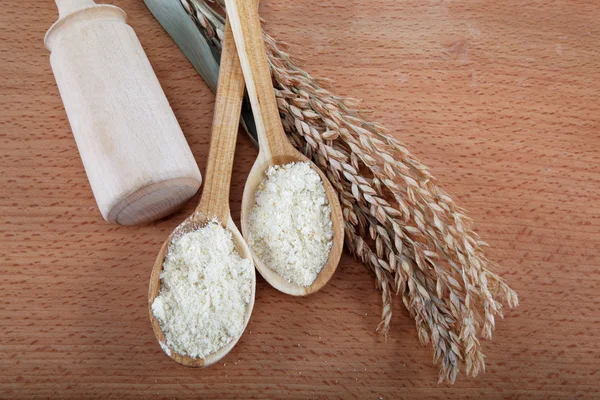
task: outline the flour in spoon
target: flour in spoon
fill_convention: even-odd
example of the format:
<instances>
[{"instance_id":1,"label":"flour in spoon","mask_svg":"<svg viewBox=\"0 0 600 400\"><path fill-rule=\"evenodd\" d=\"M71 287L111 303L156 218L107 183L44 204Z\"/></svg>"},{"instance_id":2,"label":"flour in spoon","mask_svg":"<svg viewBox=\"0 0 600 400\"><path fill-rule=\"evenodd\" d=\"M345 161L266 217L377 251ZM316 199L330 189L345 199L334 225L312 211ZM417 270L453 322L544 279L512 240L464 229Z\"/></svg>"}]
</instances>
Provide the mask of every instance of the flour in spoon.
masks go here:
<instances>
[{"instance_id":1,"label":"flour in spoon","mask_svg":"<svg viewBox=\"0 0 600 400\"><path fill-rule=\"evenodd\" d=\"M180 354L196 358L203 358L217 351L239 337L244 330L246 310L251 301L253 262L249 259L242 259L235 247L232 234L215 221L211 221L206 226L175 238L169 247L160 276L161 282L160 292L153 302L152 311L165 335L168 347Z\"/></svg>"},{"instance_id":2,"label":"flour in spoon","mask_svg":"<svg viewBox=\"0 0 600 400\"><path fill-rule=\"evenodd\" d=\"M248 218L248 243L258 258L268 267L288 281L306 287L311 285L327 262L332 245L333 231L330 207L327 200L325 190L319 174L305 161L269 167L255 195L255 202Z\"/></svg>"}]
</instances>

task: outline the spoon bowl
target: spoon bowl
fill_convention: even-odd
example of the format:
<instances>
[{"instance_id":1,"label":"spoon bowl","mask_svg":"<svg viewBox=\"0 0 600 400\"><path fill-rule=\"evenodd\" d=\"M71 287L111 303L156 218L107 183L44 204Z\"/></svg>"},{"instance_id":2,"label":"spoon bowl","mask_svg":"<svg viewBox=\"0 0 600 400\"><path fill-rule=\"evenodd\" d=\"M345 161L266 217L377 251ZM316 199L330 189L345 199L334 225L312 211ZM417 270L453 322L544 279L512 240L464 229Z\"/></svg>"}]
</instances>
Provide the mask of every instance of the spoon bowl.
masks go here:
<instances>
[{"instance_id":1,"label":"spoon bowl","mask_svg":"<svg viewBox=\"0 0 600 400\"><path fill-rule=\"evenodd\" d=\"M238 341L241 335L235 338L229 343L214 353L210 354L203 359L190 357L179 353L169 347L167 343L166 338L160 326L159 322L154 315L152 309L152 304L159 293L161 285L160 278L160 274L163 268L164 260L170 245L175 238L189 232L194 231L204 226L215 218L199 213L194 213L179 225L174 230L163 244L158 254L153 267L150 280L148 298L148 307L151 324L155 335L161 347L167 355L180 364L190 367L206 367L219 361L231 351ZM245 259L251 259L251 253L249 248L233 221L230 217L226 224L219 222L227 230L232 234L235 247L240 256ZM249 321L254 305L256 281L255 271L252 267L251 300L247 306L244 318L244 331Z\"/></svg>"},{"instance_id":2,"label":"spoon bowl","mask_svg":"<svg viewBox=\"0 0 600 400\"><path fill-rule=\"evenodd\" d=\"M255 202L255 197L261 183L266 176L266 171L270 166L287 164L294 162L308 162L312 169L319 174L324 187L327 200L331 209L331 216L333 232L332 245L327 262L317 276L314 282L308 287L298 285L287 280L263 263L250 247L256 268L264 279L275 288L284 293L296 296L306 296L319 290L328 283L337 268L342 253L344 240L343 219L341 209L336 192L324 173L311 161L301 153L293 148L289 153L268 158L258 157L251 170L245 185L242 202L241 215L241 226L244 237L248 238L249 232L248 219Z\"/></svg>"}]
</instances>

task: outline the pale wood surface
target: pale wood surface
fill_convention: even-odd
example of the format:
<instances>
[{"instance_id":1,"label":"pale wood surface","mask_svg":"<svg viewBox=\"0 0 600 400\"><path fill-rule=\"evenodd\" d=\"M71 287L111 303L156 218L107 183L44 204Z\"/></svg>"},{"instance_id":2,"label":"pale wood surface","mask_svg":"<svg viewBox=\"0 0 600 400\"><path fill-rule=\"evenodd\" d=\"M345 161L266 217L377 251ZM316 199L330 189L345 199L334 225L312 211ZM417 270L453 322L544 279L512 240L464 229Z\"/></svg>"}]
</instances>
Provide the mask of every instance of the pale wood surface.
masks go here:
<instances>
[{"instance_id":1,"label":"pale wood surface","mask_svg":"<svg viewBox=\"0 0 600 400\"><path fill-rule=\"evenodd\" d=\"M296 162L307 162L320 176L331 211L331 217L333 232L333 241L327 262L322 268L314 282L310 286L306 287L289 282L269 268L251 249L256 267L266 281L284 293L296 296L304 296L321 290L330 280L337 268L343 248L344 232L344 223L341 208L337 194L323 172L303 154L293 147L286 137L281 121L271 79L256 1L234 0L226 2L228 17L233 33L254 117L260 150L257 158L249 173L244 189L241 213L241 226L245 239L249 234L248 219L255 202L255 197L268 167Z\"/></svg>"},{"instance_id":2,"label":"pale wood surface","mask_svg":"<svg viewBox=\"0 0 600 400\"><path fill-rule=\"evenodd\" d=\"M489 255L502 265L497 269L520 294L521 306L499 322L493 342L485 342L488 372L474 380L461 375L456 386L436 385L437 368L431 365L431 348L420 348L413 324L397 300L391 338L387 342L374 332L380 316L380 298L371 275L346 253L332 281L319 293L302 299L283 295L258 278L254 315L240 343L223 362L202 370L181 367L163 354L152 333L146 307L149 272L160 245L171 230L194 209L195 201L170 218L146 227L121 227L105 223L97 210L49 66L41 38L57 14L53 2L4 0L0 17L0 157L0 397L131 398L269 397L321 398L567 398L600 396L600 301L599 297L600 231L600 137L599 5L594 1L479 2L466 0L444 1L262 1L261 14L268 22L267 31L291 44L293 53L306 59L306 68L317 75L333 78L338 92L362 98L366 107L432 169L441 182L475 218L479 232L491 245ZM155 69L202 170L206 161L214 97L140 1L114 1L126 10ZM237 221L244 182L257 153L246 137L240 137L232 179L232 214Z\"/></svg>"},{"instance_id":3,"label":"pale wood surface","mask_svg":"<svg viewBox=\"0 0 600 400\"><path fill-rule=\"evenodd\" d=\"M126 15L120 8L109 5L96 4L89 0L59 0L60 17L45 36L46 47L51 51L50 62L79 151L99 208L106 221L127 225L134 225L159 219L180 208L198 191L201 183L201 175L189 146L148 59L133 29L125 23Z\"/></svg>"},{"instance_id":4,"label":"pale wood surface","mask_svg":"<svg viewBox=\"0 0 600 400\"><path fill-rule=\"evenodd\" d=\"M98 3L92 0L54 0L58 8L59 18L63 18L69 14L82 9L92 7Z\"/></svg>"}]
</instances>

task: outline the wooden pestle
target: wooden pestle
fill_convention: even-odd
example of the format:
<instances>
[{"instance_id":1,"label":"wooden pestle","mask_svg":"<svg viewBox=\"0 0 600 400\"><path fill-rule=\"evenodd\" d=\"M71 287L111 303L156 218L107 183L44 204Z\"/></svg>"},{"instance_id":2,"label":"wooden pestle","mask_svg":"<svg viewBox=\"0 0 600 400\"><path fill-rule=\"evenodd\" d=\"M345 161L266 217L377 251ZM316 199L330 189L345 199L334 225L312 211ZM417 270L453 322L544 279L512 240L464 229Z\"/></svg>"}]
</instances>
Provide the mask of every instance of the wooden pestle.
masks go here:
<instances>
[{"instance_id":1,"label":"wooden pestle","mask_svg":"<svg viewBox=\"0 0 600 400\"><path fill-rule=\"evenodd\" d=\"M45 45L51 53L50 62L87 175L102 216L109 222L128 225L148 222L166 216L187 202L198 190L202 182L201 174L175 116L134 31L126 22L126 14L120 8L110 5L100 5L91 0L55 0L59 10L59 18L48 31L45 37Z\"/></svg>"}]
</instances>

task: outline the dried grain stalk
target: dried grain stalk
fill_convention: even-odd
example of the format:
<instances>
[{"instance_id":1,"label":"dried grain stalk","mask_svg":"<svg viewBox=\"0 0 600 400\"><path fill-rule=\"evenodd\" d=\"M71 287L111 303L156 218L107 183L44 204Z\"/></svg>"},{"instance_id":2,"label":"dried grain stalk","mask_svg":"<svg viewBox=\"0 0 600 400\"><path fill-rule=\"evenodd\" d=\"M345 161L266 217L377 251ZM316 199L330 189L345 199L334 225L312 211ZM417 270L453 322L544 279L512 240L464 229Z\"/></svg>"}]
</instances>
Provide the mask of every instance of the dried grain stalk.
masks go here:
<instances>
[{"instance_id":1,"label":"dried grain stalk","mask_svg":"<svg viewBox=\"0 0 600 400\"><path fill-rule=\"evenodd\" d=\"M378 328L388 335L392 313L392 296L397 293L416 322L417 333L422 344L432 343L435 363L441 360L440 381L454 382L463 362L467 374L474 376L486 369L479 338L491 339L497 315L502 317L502 302L514 307L518 305L518 295L497 275L489 270L496 266L484 256L485 244L472 229L472 222L446 192L442 190L428 170L398 141L388 134L380 124L364 120L356 108L357 101L335 95L300 68L284 49L288 46L263 33L282 123L292 143L324 171L339 195L345 222L346 244L350 252L374 272L383 300L382 320ZM204 0L180 0L210 45L220 51L224 20Z\"/></svg>"}]
</instances>

